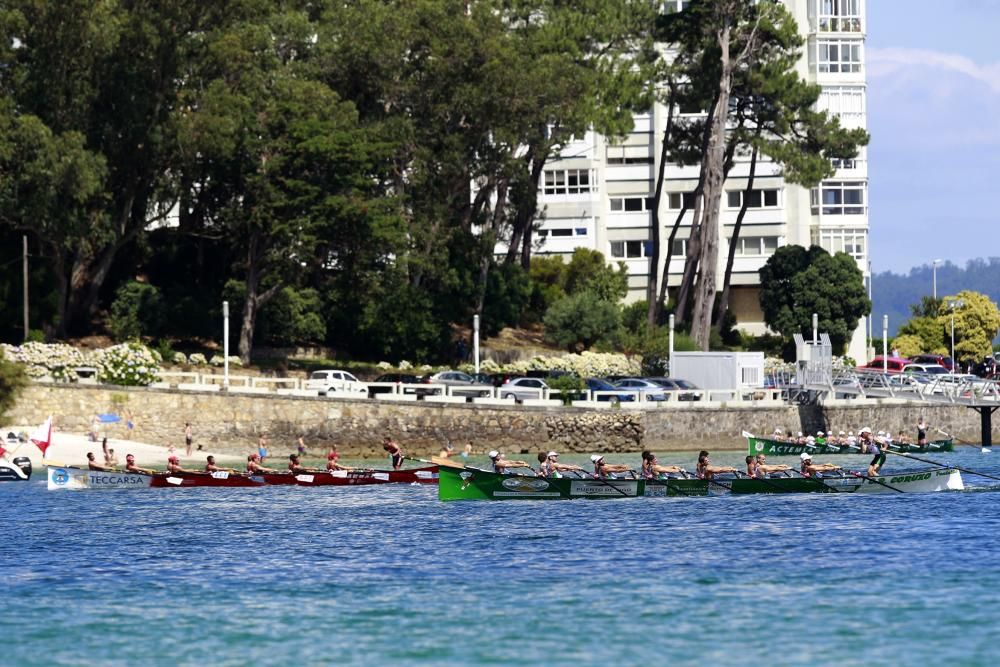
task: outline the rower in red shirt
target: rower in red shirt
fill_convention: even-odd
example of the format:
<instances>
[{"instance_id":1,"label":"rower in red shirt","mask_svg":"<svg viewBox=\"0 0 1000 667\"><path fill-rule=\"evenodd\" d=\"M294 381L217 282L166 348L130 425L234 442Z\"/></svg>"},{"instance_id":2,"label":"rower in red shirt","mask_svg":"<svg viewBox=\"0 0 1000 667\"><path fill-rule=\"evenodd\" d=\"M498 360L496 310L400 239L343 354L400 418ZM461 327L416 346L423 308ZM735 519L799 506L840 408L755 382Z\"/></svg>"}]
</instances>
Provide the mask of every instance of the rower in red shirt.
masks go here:
<instances>
[{"instance_id":1,"label":"rower in red shirt","mask_svg":"<svg viewBox=\"0 0 1000 667\"><path fill-rule=\"evenodd\" d=\"M168 473L196 473L199 471L190 470L183 468L180 464L179 456L172 455L168 457L167 470Z\"/></svg>"},{"instance_id":2,"label":"rower in red shirt","mask_svg":"<svg viewBox=\"0 0 1000 667\"><path fill-rule=\"evenodd\" d=\"M337 462L339 458L339 454L334 446L327 456L326 471L343 470L353 470L353 467L341 465Z\"/></svg>"},{"instance_id":3,"label":"rower in red shirt","mask_svg":"<svg viewBox=\"0 0 1000 667\"><path fill-rule=\"evenodd\" d=\"M246 471L248 474L269 473L276 473L280 471L274 469L265 467L260 464L260 455L256 453L253 453L247 456L247 464Z\"/></svg>"}]
</instances>

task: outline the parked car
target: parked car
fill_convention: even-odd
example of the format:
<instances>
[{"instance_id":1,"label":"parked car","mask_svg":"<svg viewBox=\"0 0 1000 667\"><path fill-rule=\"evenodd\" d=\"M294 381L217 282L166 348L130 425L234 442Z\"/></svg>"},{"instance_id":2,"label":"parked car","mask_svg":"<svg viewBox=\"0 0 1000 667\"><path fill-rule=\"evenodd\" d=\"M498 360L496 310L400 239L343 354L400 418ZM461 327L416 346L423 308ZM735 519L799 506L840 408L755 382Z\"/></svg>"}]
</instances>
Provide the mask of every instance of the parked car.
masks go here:
<instances>
[{"instance_id":1,"label":"parked car","mask_svg":"<svg viewBox=\"0 0 1000 667\"><path fill-rule=\"evenodd\" d=\"M435 374L426 379L426 383L444 385L448 386L451 394L456 396L479 397L490 396L493 387L492 383L479 382L469 374L459 371L445 371Z\"/></svg>"},{"instance_id":2,"label":"parked car","mask_svg":"<svg viewBox=\"0 0 1000 667\"><path fill-rule=\"evenodd\" d=\"M701 400L702 394L694 384L688 381L676 378L662 377L649 377L644 378L658 385L671 392L677 392L676 396L678 401L696 401Z\"/></svg>"},{"instance_id":3,"label":"parked car","mask_svg":"<svg viewBox=\"0 0 1000 667\"><path fill-rule=\"evenodd\" d=\"M858 367L858 370L863 371L877 372L900 373L905 366L911 363L909 359L898 357L884 357L880 355L875 357L868 363Z\"/></svg>"},{"instance_id":4,"label":"parked car","mask_svg":"<svg viewBox=\"0 0 1000 667\"><path fill-rule=\"evenodd\" d=\"M666 390L661 386L648 380L640 378L626 378L613 383L616 387L636 393L642 400L659 401L663 401L667 400Z\"/></svg>"},{"instance_id":5,"label":"parked car","mask_svg":"<svg viewBox=\"0 0 1000 667\"><path fill-rule=\"evenodd\" d=\"M548 388L547 384L541 378L527 377L517 377L509 380L500 387L499 394L502 398L513 398L519 401L527 399L533 399L544 398L544 393Z\"/></svg>"},{"instance_id":6,"label":"parked car","mask_svg":"<svg viewBox=\"0 0 1000 667\"><path fill-rule=\"evenodd\" d=\"M949 370L938 364L931 364L909 363L902 370L903 374L928 376L939 375L949 375Z\"/></svg>"},{"instance_id":7,"label":"parked car","mask_svg":"<svg viewBox=\"0 0 1000 667\"><path fill-rule=\"evenodd\" d=\"M407 386L402 388L402 393L407 394L422 395L426 395L437 392L435 390L422 388L419 386L422 382L420 377L412 374L398 373L389 373L378 376L375 380L375 383L397 383L405 385L418 385L414 387ZM370 395L381 393L390 393L394 390L389 387L380 387L372 386L368 388Z\"/></svg>"},{"instance_id":8,"label":"parked car","mask_svg":"<svg viewBox=\"0 0 1000 667\"><path fill-rule=\"evenodd\" d=\"M955 372L955 365L954 361L950 356L935 354L920 354L912 357L910 361L917 364L936 364L942 366L950 372Z\"/></svg>"},{"instance_id":9,"label":"parked car","mask_svg":"<svg viewBox=\"0 0 1000 667\"><path fill-rule=\"evenodd\" d=\"M588 389L593 392L617 392L613 394L600 394L595 396L593 400L600 401L611 401L628 402L635 401L637 395L620 391L619 388L607 381L599 378L588 378L584 381Z\"/></svg>"},{"instance_id":10,"label":"parked car","mask_svg":"<svg viewBox=\"0 0 1000 667\"><path fill-rule=\"evenodd\" d=\"M312 372L305 385L306 389L313 389L318 391L320 395L342 394L368 397L368 387L357 379L354 375L346 371L334 369L320 370Z\"/></svg>"}]
</instances>

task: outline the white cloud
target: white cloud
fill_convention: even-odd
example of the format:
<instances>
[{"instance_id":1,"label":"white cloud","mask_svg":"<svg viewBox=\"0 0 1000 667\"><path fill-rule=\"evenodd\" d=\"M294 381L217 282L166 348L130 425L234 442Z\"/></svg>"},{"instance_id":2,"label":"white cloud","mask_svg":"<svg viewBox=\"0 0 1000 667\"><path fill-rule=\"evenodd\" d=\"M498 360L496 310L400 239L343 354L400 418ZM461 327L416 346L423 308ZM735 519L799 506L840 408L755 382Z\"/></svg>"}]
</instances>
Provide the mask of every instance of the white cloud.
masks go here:
<instances>
[{"instance_id":1,"label":"white cloud","mask_svg":"<svg viewBox=\"0 0 1000 667\"><path fill-rule=\"evenodd\" d=\"M984 85L996 94L1000 94L1000 62L984 65L979 64L965 56L922 49L900 48L869 48L867 52L868 76L873 79L891 78L923 73L929 88L941 82L940 74L960 74ZM937 76L931 77L927 70L939 70Z\"/></svg>"}]
</instances>

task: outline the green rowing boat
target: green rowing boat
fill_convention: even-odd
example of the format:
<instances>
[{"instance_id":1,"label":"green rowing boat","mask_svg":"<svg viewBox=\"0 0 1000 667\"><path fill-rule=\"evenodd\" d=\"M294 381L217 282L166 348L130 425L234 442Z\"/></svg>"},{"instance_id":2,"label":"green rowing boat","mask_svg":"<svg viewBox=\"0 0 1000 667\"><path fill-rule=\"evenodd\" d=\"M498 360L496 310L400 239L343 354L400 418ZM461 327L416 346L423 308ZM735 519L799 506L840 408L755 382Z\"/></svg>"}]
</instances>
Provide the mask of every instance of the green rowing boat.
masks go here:
<instances>
[{"instance_id":1,"label":"green rowing boat","mask_svg":"<svg viewBox=\"0 0 1000 667\"><path fill-rule=\"evenodd\" d=\"M804 452L826 455L833 454L863 454L862 448L858 445L836 444L822 441L811 444L804 444L758 437L747 436L748 454L753 455L762 453L766 455L799 455ZM953 438L929 441L927 445L920 445L912 443L894 443L890 446L892 451L907 453L953 451Z\"/></svg>"},{"instance_id":2,"label":"green rowing boat","mask_svg":"<svg viewBox=\"0 0 1000 667\"><path fill-rule=\"evenodd\" d=\"M950 468L917 470L870 478L847 473L815 479L794 476L757 479L743 477L719 478L712 481L692 478L635 479L631 478L599 479L588 476L549 478L516 474L506 475L470 467L441 467L439 474L439 499L443 501L458 500L567 499L581 498L602 499L645 497L698 496L733 494L827 493L855 493L929 492L964 489L960 471Z\"/></svg>"}]
</instances>

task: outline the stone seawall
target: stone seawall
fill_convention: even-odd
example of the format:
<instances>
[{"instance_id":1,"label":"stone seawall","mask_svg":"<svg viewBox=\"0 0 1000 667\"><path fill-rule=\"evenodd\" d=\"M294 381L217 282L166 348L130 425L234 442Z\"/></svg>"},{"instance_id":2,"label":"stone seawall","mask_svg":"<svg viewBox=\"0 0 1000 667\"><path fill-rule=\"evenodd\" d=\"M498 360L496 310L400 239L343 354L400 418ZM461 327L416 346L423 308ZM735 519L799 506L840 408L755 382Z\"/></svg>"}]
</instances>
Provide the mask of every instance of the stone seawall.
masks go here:
<instances>
[{"instance_id":1,"label":"stone seawall","mask_svg":"<svg viewBox=\"0 0 1000 667\"><path fill-rule=\"evenodd\" d=\"M766 435L776 427L802 432L856 430L863 426L915 435L915 425L922 415L931 425L972 442L979 442L979 415L975 411L960 407L915 405L895 400L842 401L830 406L673 406L650 410L561 408L458 404L442 405L277 396L243 395L87 385L30 384L5 420L12 424L36 424L53 414L58 430L86 434L94 413L132 413L136 427L130 436L123 422L107 425L107 436L164 445L182 445L185 422L191 421L196 442L220 452L243 453L256 446L258 435L265 434L275 455L291 450L300 433L313 450L335 443L346 456L381 456L380 439L387 434L397 439L409 454L432 455L449 441L459 449L470 441L478 453L494 447L510 453L529 453L552 448L565 452L632 452L641 450L744 449L743 431ZM994 440L1000 432L994 427Z\"/></svg>"}]
</instances>

